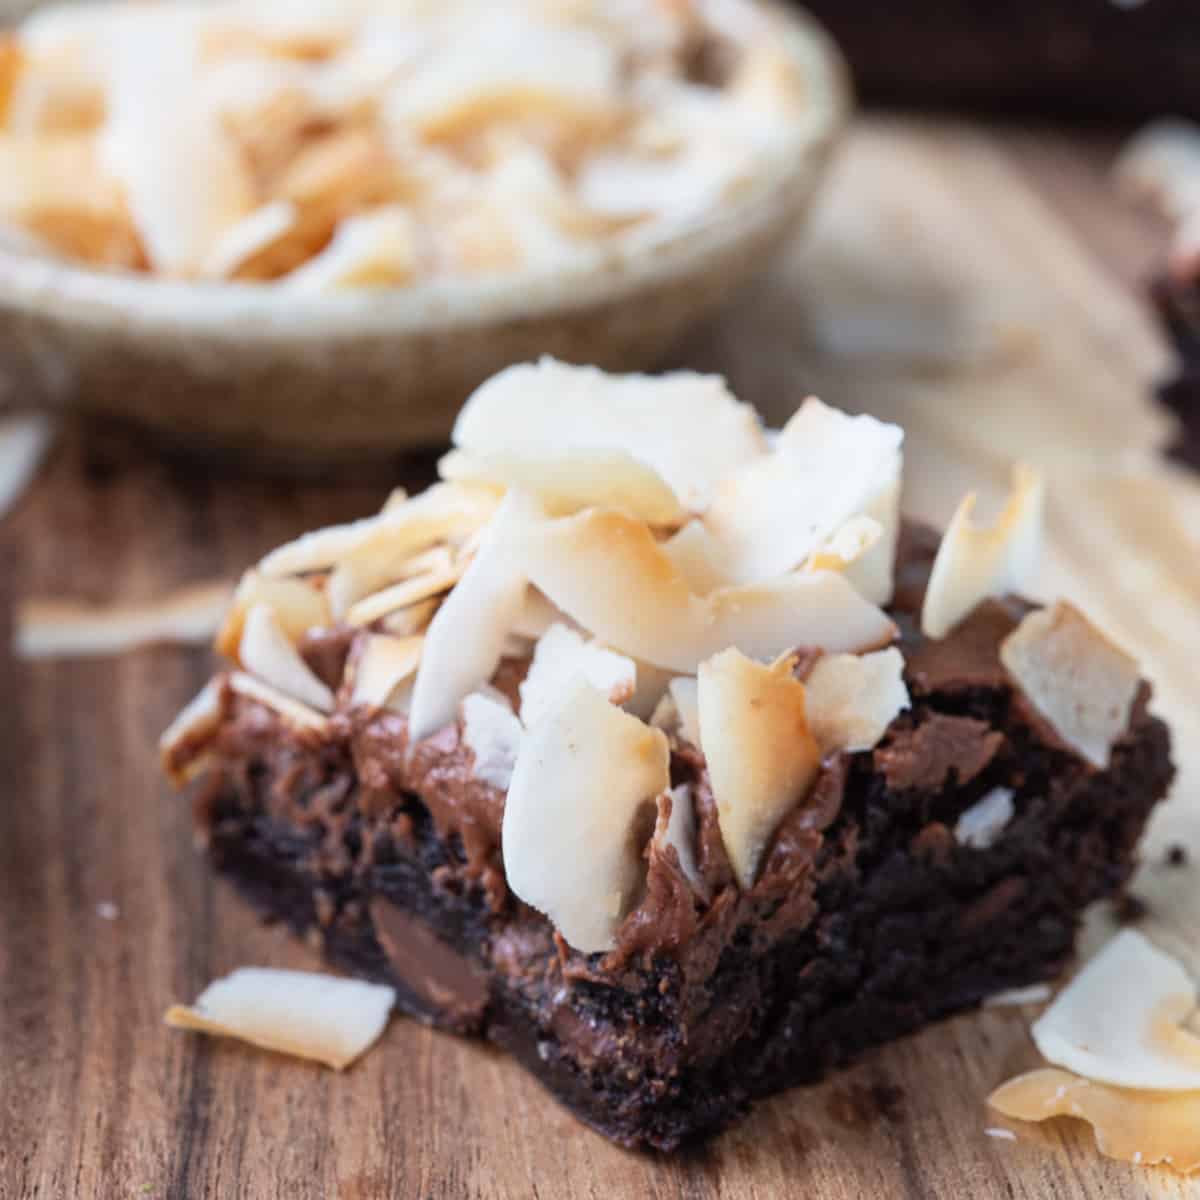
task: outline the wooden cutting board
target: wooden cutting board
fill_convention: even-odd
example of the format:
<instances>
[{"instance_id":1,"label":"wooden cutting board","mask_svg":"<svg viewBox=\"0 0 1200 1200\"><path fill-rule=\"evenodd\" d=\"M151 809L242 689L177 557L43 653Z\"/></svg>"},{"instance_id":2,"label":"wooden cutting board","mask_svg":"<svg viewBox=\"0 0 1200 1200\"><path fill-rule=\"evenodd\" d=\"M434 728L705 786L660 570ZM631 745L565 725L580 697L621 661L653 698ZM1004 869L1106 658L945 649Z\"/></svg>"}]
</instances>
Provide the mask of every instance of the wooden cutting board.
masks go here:
<instances>
[{"instance_id":1,"label":"wooden cutting board","mask_svg":"<svg viewBox=\"0 0 1200 1200\"><path fill-rule=\"evenodd\" d=\"M91 663L0 663L0 1197L346 1197L635 1197L748 1200L752 1197L1127 1197L1191 1195L1184 1180L1101 1160L1082 1126L1019 1127L1016 1142L985 1134L1005 1124L983 1106L992 1086L1039 1061L1027 1033L1029 1011L1007 1008L966 1015L877 1052L824 1084L776 1098L706 1149L666 1161L624 1153L576 1124L500 1054L398 1020L364 1061L344 1074L165 1029L162 1011L240 963L315 967L311 951L255 921L193 851L187 807L159 778L156 735L211 670L207 652L164 648ZM1066 591L1141 656L1177 738L1180 784L1152 826L1136 891L1149 902L1151 924L1181 951L1200 947L1200 486L1154 456L1169 429L1145 396L1166 355L1133 288L1156 253L1157 232L1110 200L1102 170L1106 147L1049 134L986 132L954 124L875 120L862 127L842 160L811 239L780 259L772 275L690 344L680 361L729 373L737 391L781 421L810 389L849 409L867 409L906 425L909 510L943 522L968 487L998 499L1015 455L1043 464L1051 478L1045 593ZM385 485L297 486L241 481L149 459L118 437L70 435L19 510L0 527L0 641L10 642L14 600L60 594L107 602L152 597L186 582L229 577L274 544L312 526L367 513L381 501ZM1178 840L1191 847L1193 867L1163 867L1165 847ZM408 460L400 474L423 483L431 461Z\"/></svg>"}]
</instances>

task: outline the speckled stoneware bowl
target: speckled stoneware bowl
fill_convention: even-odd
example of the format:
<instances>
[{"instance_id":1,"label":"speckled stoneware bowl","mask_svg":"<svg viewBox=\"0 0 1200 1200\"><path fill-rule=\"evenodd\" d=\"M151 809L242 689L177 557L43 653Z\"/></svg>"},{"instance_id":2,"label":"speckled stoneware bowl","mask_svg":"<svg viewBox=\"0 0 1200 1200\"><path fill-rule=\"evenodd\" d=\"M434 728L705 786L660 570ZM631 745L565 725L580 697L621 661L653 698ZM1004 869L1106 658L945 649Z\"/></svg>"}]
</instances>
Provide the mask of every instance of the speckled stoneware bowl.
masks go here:
<instances>
[{"instance_id":1,"label":"speckled stoneware bowl","mask_svg":"<svg viewBox=\"0 0 1200 1200\"><path fill-rule=\"evenodd\" d=\"M850 108L842 58L822 30L803 16L778 9L781 36L808 79L812 102L749 184L709 216L667 236L623 241L593 261L539 274L433 282L403 289L354 291L300 296L264 285L183 283L90 271L0 245L0 402L102 413L135 421L193 449L251 455L256 461L298 465L382 455L445 439L460 403L477 384L506 365L546 354L620 371L653 367L684 332L760 268L806 212Z\"/></svg>"}]
</instances>

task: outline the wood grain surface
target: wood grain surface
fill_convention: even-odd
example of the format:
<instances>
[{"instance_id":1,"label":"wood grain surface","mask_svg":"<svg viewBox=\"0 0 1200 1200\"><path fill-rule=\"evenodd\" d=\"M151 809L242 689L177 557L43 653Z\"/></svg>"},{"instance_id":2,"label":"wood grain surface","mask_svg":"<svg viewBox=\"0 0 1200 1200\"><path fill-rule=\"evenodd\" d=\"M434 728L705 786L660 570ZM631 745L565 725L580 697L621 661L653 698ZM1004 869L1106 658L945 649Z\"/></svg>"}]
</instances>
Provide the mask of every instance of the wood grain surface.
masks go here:
<instances>
[{"instance_id":1,"label":"wood grain surface","mask_svg":"<svg viewBox=\"0 0 1200 1200\"><path fill-rule=\"evenodd\" d=\"M705 1150L666 1160L626 1154L574 1123L517 1068L493 1051L397 1019L375 1050L344 1074L164 1028L161 1013L238 964L315 967L310 951L252 918L193 850L187 806L160 779L154 746L161 728L211 671L207 652L162 648L97 662L20 663L0 648L0 1198L335 1197L687 1198L1160 1197L1200 1194L1200 1184L1101 1160L1082 1126L1016 1127L1017 1141L994 1139L983 1097L1001 1080L1036 1063L1025 1010L993 1009L960 1017L876 1053L822 1085L779 1096ZM1169 428L1147 403L1147 386L1166 356L1135 289L1158 249L1159 231L1110 200L1104 176L1105 139L877 119L862 126L842 159L813 236L679 354L680 362L728 372L737 391L779 421L811 390L848 409L868 409L908 427L907 492L911 512L943 521L967 487L998 498L1015 455L1048 468L1050 547L1041 592L1066 591L1141 656L1176 736L1181 777L1172 802L1153 822L1138 883L1156 929L1185 954L1200 943L1200 486L1155 456ZM68 435L20 508L0 526L0 642L10 643L14 600L49 595L109 601L151 597L183 583L229 576L291 534L372 510L394 479L297 486L225 477L215 470L157 460L124 436L96 430ZM1162 866L1168 844L1189 844L1194 867ZM430 460L407 460L395 472L408 483L429 477Z\"/></svg>"}]
</instances>

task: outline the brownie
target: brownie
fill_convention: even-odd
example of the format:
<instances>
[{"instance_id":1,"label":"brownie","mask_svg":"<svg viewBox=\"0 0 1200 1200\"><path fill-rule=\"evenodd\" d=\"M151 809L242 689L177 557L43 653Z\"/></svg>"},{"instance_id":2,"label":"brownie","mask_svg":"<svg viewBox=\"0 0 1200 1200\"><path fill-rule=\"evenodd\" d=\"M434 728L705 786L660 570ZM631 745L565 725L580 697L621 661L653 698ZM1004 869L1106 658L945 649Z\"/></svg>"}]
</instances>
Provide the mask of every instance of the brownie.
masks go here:
<instances>
[{"instance_id":1,"label":"brownie","mask_svg":"<svg viewBox=\"0 0 1200 1200\"><path fill-rule=\"evenodd\" d=\"M1168 451L1172 458L1194 469L1200 469L1200 269L1187 271L1173 270L1165 272L1153 281L1151 292L1152 301L1177 357L1177 364L1157 386L1157 395L1160 402L1179 419L1177 433Z\"/></svg>"},{"instance_id":2,"label":"brownie","mask_svg":"<svg viewBox=\"0 0 1200 1200\"><path fill-rule=\"evenodd\" d=\"M204 736L172 747L167 765L176 773L204 769L193 798L195 825L212 862L263 915L318 943L329 963L395 987L404 1011L439 1028L489 1039L510 1053L578 1118L622 1145L669 1150L710 1136L742 1115L753 1100L814 1079L863 1052L1006 989L1053 978L1068 960L1083 907L1122 890L1147 816L1172 779L1167 728L1147 711L1149 687L1142 683L1127 727L1100 768L1065 743L1014 685L998 649L1031 608L1015 596L985 599L942 640L922 636L918 613L938 539L924 528L904 528L891 607L911 701L872 750L827 755L814 785L772 834L753 887L738 888L721 836L704 758L693 745L671 743L670 782L693 785L699 892L685 878L676 851L649 844L644 886L609 951L586 954L571 948L547 917L520 901L507 886L500 845L504 793L475 777L459 728L452 724L409 748L404 714L339 704L324 729L301 729L221 678L213 721ZM301 643L315 673L334 680L363 632L344 628ZM1011 816L983 836L964 837L962 817L998 793L1011 800ZM510 694L528 664L510 656L492 682Z\"/></svg>"},{"instance_id":3,"label":"brownie","mask_svg":"<svg viewBox=\"0 0 1200 1200\"><path fill-rule=\"evenodd\" d=\"M883 0L805 0L804 5L828 27L846 54L864 97L870 101L1018 112L1040 116L1111 117L1149 117L1165 112L1193 114L1200 109L1200 78L1195 69L1200 37L1190 0L1156 0L1144 3L1121 3L1110 0L1046 0L1036 5L983 5L967 0L911 0L899 20L896 6Z\"/></svg>"}]
</instances>

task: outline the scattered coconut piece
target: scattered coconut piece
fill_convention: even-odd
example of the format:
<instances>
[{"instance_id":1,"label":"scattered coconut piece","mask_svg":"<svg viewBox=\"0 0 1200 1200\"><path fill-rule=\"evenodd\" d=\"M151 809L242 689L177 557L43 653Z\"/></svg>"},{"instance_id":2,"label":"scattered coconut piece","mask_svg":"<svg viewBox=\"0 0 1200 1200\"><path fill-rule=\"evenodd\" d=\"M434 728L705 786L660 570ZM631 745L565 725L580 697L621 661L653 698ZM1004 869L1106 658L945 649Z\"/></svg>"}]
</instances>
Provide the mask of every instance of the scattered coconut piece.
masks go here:
<instances>
[{"instance_id":1,"label":"scattered coconut piece","mask_svg":"<svg viewBox=\"0 0 1200 1200\"><path fill-rule=\"evenodd\" d=\"M410 738L417 742L455 719L461 700L491 678L504 652L505 644L525 604L529 582L516 551L527 542L527 529L544 521L536 500L515 488L505 496L476 553L462 577L439 608L428 629L421 664L418 670L410 715Z\"/></svg>"},{"instance_id":2,"label":"scattered coconut piece","mask_svg":"<svg viewBox=\"0 0 1200 1200\"><path fill-rule=\"evenodd\" d=\"M787 576L761 584L719 589L704 597L693 595L682 575L644 524L615 511L592 510L545 523L526 539L523 554L530 580L559 608L605 644L634 658L686 674L694 674L700 662L733 645L752 657L768 661L799 644L834 651L857 651L885 646L895 635L895 626L881 610L864 600L841 575L828 571Z\"/></svg>"},{"instance_id":3,"label":"scattered coconut piece","mask_svg":"<svg viewBox=\"0 0 1200 1200\"><path fill-rule=\"evenodd\" d=\"M271 608L264 604L256 604L247 612L243 633L238 649L238 660L245 670L291 697L313 708L326 713L334 711L334 696L328 686L317 677L281 628Z\"/></svg>"},{"instance_id":4,"label":"scattered coconut piece","mask_svg":"<svg viewBox=\"0 0 1200 1200\"><path fill-rule=\"evenodd\" d=\"M280 717L297 729L323 734L329 730L328 718L320 712L296 700L268 684L243 671L235 671L228 676L228 684L231 690L237 694L271 709Z\"/></svg>"},{"instance_id":5,"label":"scattered coconut piece","mask_svg":"<svg viewBox=\"0 0 1200 1200\"><path fill-rule=\"evenodd\" d=\"M415 675L420 661L424 640L422 636L396 637L380 634L367 634L363 645L353 663L353 683L350 701L351 707L383 708L387 706L393 694L402 683Z\"/></svg>"},{"instance_id":6,"label":"scattered coconut piece","mask_svg":"<svg viewBox=\"0 0 1200 1200\"><path fill-rule=\"evenodd\" d=\"M622 704L633 695L636 683L636 666L633 660L590 642L565 625L555 624L537 642L529 669L518 690L521 698L520 718L526 729L531 728L552 711L560 698L579 680L587 682L614 704Z\"/></svg>"},{"instance_id":7,"label":"scattered coconut piece","mask_svg":"<svg viewBox=\"0 0 1200 1200\"><path fill-rule=\"evenodd\" d=\"M1001 661L1029 701L1067 743L1099 768L1107 765L1113 744L1125 733L1140 684L1138 663L1110 641L1075 607L1061 600L1052 607L1028 613L1016 630L1005 639L1000 648Z\"/></svg>"},{"instance_id":8,"label":"scattered coconut piece","mask_svg":"<svg viewBox=\"0 0 1200 1200\"><path fill-rule=\"evenodd\" d=\"M1200 211L1200 126L1191 121L1168 118L1153 122L1137 133L1118 157L1114 170L1115 180L1120 191L1132 201L1151 205L1171 221L1182 221Z\"/></svg>"},{"instance_id":9,"label":"scattered coconut piece","mask_svg":"<svg viewBox=\"0 0 1200 1200\"><path fill-rule=\"evenodd\" d=\"M424 600L445 594L462 578L467 565L455 563L448 567L434 570L404 580L370 596L351 606L345 615L346 623L355 626L367 626L398 609L406 609Z\"/></svg>"},{"instance_id":10,"label":"scattered coconut piece","mask_svg":"<svg viewBox=\"0 0 1200 1200\"><path fill-rule=\"evenodd\" d=\"M101 901L96 906L96 915L106 921L113 922L120 918L120 911L118 906L111 901Z\"/></svg>"},{"instance_id":11,"label":"scattered coconut piece","mask_svg":"<svg viewBox=\"0 0 1200 1200\"><path fill-rule=\"evenodd\" d=\"M747 890L753 885L763 852L782 818L803 798L820 769L820 751L806 721L805 686L793 677L791 658L766 667L731 648L700 664L698 686L700 741L707 763L723 841L740 886Z\"/></svg>"},{"instance_id":12,"label":"scattered coconut piece","mask_svg":"<svg viewBox=\"0 0 1200 1200\"><path fill-rule=\"evenodd\" d=\"M698 866L695 852L696 824L692 786L684 783L657 797L658 813L652 843L662 848L669 846L674 848L683 874L697 894L708 900L709 888Z\"/></svg>"},{"instance_id":13,"label":"scattered coconut piece","mask_svg":"<svg viewBox=\"0 0 1200 1200\"><path fill-rule=\"evenodd\" d=\"M55 436L56 424L48 417L42 414L6 416L0 419L0 520L4 517L16 504L34 478Z\"/></svg>"},{"instance_id":14,"label":"scattered coconut piece","mask_svg":"<svg viewBox=\"0 0 1200 1200\"><path fill-rule=\"evenodd\" d=\"M1200 1037L1181 1027L1197 1006L1196 986L1183 967L1136 930L1128 929L1117 934L1069 983L1031 1029L1037 1048L1048 1061L1091 1080L1120 1087L1152 1089L1160 1092L1200 1090Z\"/></svg>"},{"instance_id":15,"label":"scattered coconut piece","mask_svg":"<svg viewBox=\"0 0 1200 1200\"><path fill-rule=\"evenodd\" d=\"M613 949L617 928L636 895L645 871L640 852L651 833L655 817L655 798L669 788L669 751L665 735L614 706L586 682L577 682L550 713L525 735L515 766L503 816L502 840L506 877L516 896L548 915L571 946L585 954Z\"/></svg>"},{"instance_id":16,"label":"scattered coconut piece","mask_svg":"<svg viewBox=\"0 0 1200 1200\"><path fill-rule=\"evenodd\" d=\"M1048 983L1037 983L1028 986L1008 989L994 993L984 998L983 1007L1015 1007L1045 1003L1050 999L1052 991Z\"/></svg>"},{"instance_id":17,"label":"scattered coconut piece","mask_svg":"<svg viewBox=\"0 0 1200 1200\"><path fill-rule=\"evenodd\" d=\"M471 693L462 701L463 741L473 756L473 772L476 777L504 792L508 792L524 734L522 724L504 697L480 691Z\"/></svg>"},{"instance_id":18,"label":"scattered coconut piece","mask_svg":"<svg viewBox=\"0 0 1200 1200\"><path fill-rule=\"evenodd\" d=\"M173 1005L165 1015L166 1023L174 1028L233 1037L270 1050L318 1061L340 1071L349 1065L376 1041L385 1027L396 997L392 987L315 973L271 968L241 968L207 986L192 1006Z\"/></svg>"},{"instance_id":19,"label":"scattered coconut piece","mask_svg":"<svg viewBox=\"0 0 1200 1200\"><path fill-rule=\"evenodd\" d=\"M1038 1122L1060 1116L1076 1117L1091 1124L1098 1150L1107 1157L1143 1166L1162 1164L1184 1174L1200 1169L1200 1093L1152 1092L1118 1088L1083 1079L1063 1070L1045 1067L1022 1075L997 1088L988 1099L989 1105L1008 1118Z\"/></svg>"},{"instance_id":20,"label":"scattered coconut piece","mask_svg":"<svg viewBox=\"0 0 1200 1200\"><path fill-rule=\"evenodd\" d=\"M866 512L884 494L891 494L899 474L902 429L866 415L851 417L810 397L780 432L771 453L750 462L721 482L703 522L721 548L728 578L736 582L755 582L775 578L800 566L852 517Z\"/></svg>"},{"instance_id":21,"label":"scattered coconut piece","mask_svg":"<svg viewBox=\"0 0 1200 1200\"><path fill-rule=\"evenodd\" d=\"M202 644L213 637L230 602L231 587L225 582L189 586L155 602L99 607L61 600L33 599L17 605L14 651L21 658L84 657L113 655L156 643Z\"/></svg>"},{"instance_id":22,"label":"scattered coconut piece","mask_svg":"<svg viewBox=\"0 0 1200 1200\"><path fill-rule=\"evenodd\" d=\"M201 278L217 280L230 278L251 258L274 245L294 229L298 218L297 208L289 201L275 200L255 209L220 235L201 264L198 273Z\"/></svg>"},{"instance_id":23,"label":"scattered coconut piece","mask_svg":"<svg viewBox=\"0 0 1200 1200\"><path fill-rule=\"evenodd\" d=\"M321 589L302 579L267 577L257 570L252 569L243 574L216 638L216 650L227 658L235 658L243 633L247 613L253 606L261 604L270 608L277 622L290 641L297 642L309 629L327 627L333 622L325 594Z\"/></svg>"},{"instance_id":24,"label":"scattered coconut piece","mask_svg":"<svg viewBox=\"0 0 1200 1200\"><path fill-rule=\"evenodd\" d=\"M1032 468L1020 463L1013 468L1012 492L995 525L981 529L972 520L977 498L975 492L966 495L944 533L930 574L921 615L922 631L930 638L941 639L987 597L1020 590L1027 587L1035 571L1040 547L1044 486L1041 476Z\"/></svg>"},{"instance_id":25,"label":"scattered coconut piece","mask_svg":"<svg viewBox=\"0 0 1200 1200\"><path fill-rule=\"evenodd\" d=\"M203 756L186 761L182 766L177 765L177 755L191 745L199 745L209 740L218 731L224 711L222 702L223 684L220 675L210 679L199 692L179 713L159 738L160 759L168 776L176 786L182 786L203 769Z\"/></svg>"},{"instance_id":26,"label":"scattered coconut piece","mask_svg":"<svg viewBox=\"0 0 1200 1200\"><path fill-rule=\"evenodd\" d=\"M822 656L814 665L806 681L808 723L823 756L838 750L854 752L873 749L897 715L911 704L903 678L904 658L895 647L865 655L834 654Z\"/></svg>"},{"instance_id":27,"label":"scattered coconut piece","mask_svg":"<svg viewBox=\"0 0 1200 1200\"><path fill-rule=\"evenodd\" d=\"M560 457L565 450L622 450L654 470L667 483L684 506L695 509L705 508L719 480L741 465L765 452L765 438L753 408L734 399L722 378L679 371L661 376L607 374L595 367L574 367L544 357L539 363L513 366L486 381L468 400L455 423L453 444L475 456L496 453Z\"/></svg>"},{"instance_id":28,"label":"scattered coconut piece","mask_svg":"<svg viewBox=\"0 0 1200 1200\"><path fill-rule=\"evenodd\" d=\"M670 526L682 523L687 517L674 492L652 468L621 449L586 448L558 450L557 454L519 454L508 452L472 453L453 450L438 463L442 478L505 488L518 485L536 496L550 516L568 515L592 506L620 509L654 526Z\"/></svg>"},{"instance_id":29,"label":"scattered coconut piece","mask_svg":"<svg viewBox=\"0 0 1200 1200\"><path fill-rule=\"evenodd\" d=\"M993 1139L1009 1141L1017 1141L1016 1135L1010 1130L1000 1127L989 1127L984 1130L985 1135Z\"/></svg>"},{"instance_id":30,"label":"scattered coconut piece","mask_svg":"<svg viewBox=\"0 0 1200 1200\"><path fill-rule=\"evenodd\" d=\"M1015 815L1014 792L1010 788L996 787L988 792L960 815L954 830L955 839L962 845L975 849L987 849L994 845Z\"/></svg>"},{"instance_id":31,"label":"scattered coconut piece","mask_svg":"<svg viewBox=\"0 0 1200 1200\"><path fill-rule=\"evenodd\" d=\"M389 287L409 283L419 271L421 254L416 220L410 212L399 206L386 206L369 212L347 218L341 222L328 246L284 278L280 286L291 292L317 293L346 288Z\"/></svg>"}]
</instances>

